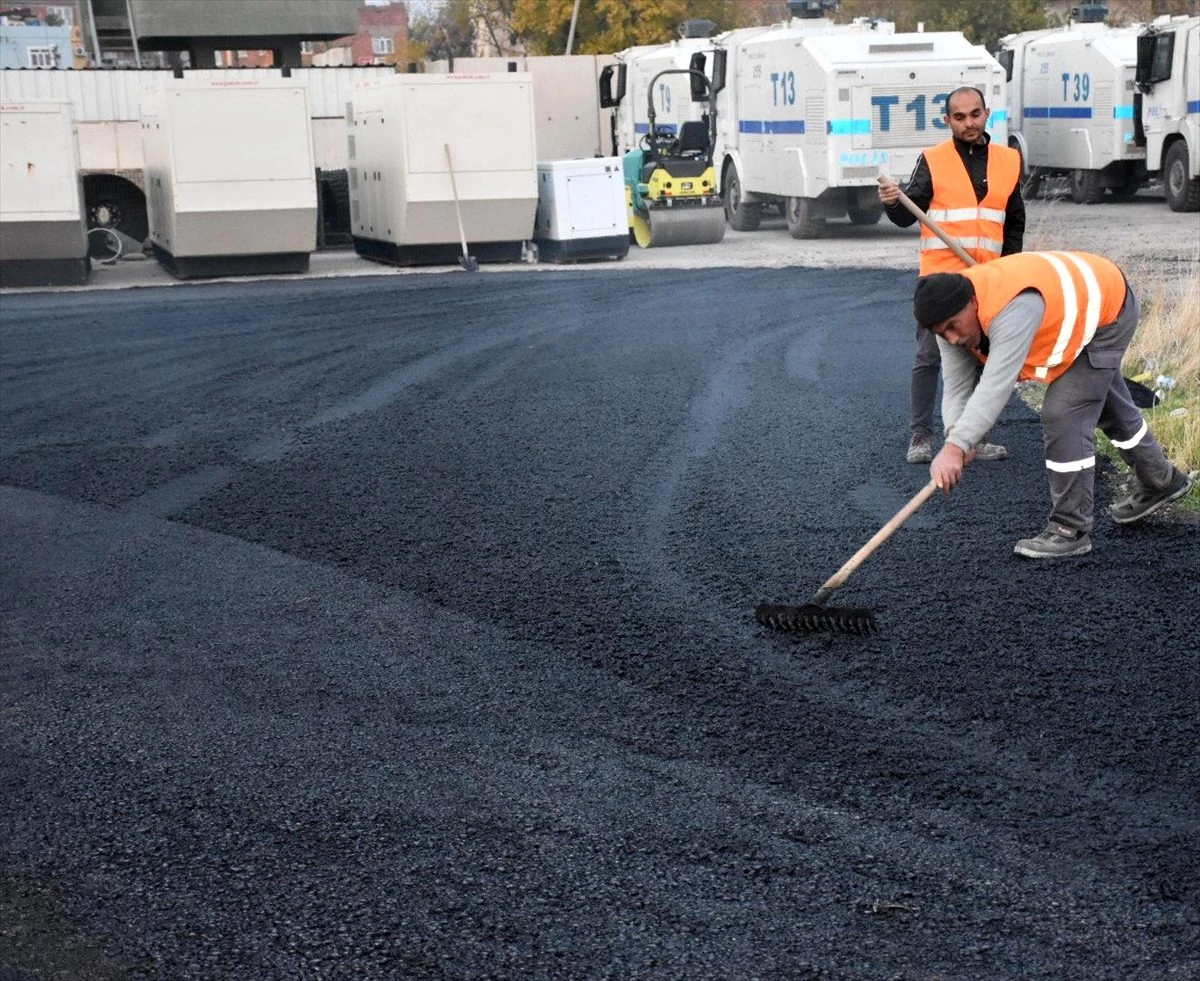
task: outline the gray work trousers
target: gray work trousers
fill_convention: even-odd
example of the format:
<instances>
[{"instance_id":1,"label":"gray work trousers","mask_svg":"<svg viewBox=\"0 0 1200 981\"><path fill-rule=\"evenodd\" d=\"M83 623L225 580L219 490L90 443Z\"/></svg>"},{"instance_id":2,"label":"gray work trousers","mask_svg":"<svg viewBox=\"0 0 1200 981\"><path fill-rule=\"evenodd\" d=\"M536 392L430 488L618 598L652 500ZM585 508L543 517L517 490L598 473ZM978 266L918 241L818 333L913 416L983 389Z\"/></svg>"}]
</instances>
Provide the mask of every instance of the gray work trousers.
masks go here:
<instances>
[{"instance_id":1,"label":"gray work trousers","mask_svg":"<svg viewBox=\"0 0 1200 981\"><path fill-rule=\"evenodd\" d=\"M921 433L927 436L933 436L933 419L937 398L937 391L941 362L941 357L936 336L930 331L918 325L916 333L917 345L911 376L910 393L910 430L912 434ZM976 381L984 366L980 363L977 369Z\"/></svg>"},{"instance_id":2,"label":"gray work trousers","mask_svg":"<svg viewBox=\"0 0 1200 981\"><path fill-rule=\"evenodd\" d=\"M1101 326L1068 370L1048 385L1041 414L1052 505L1051 520L1088 534L1092 530L1095 459L1094 432L1097 427L1107 435L1143 486L1154 491L1165 487L1174 471L1131 397L1119 366L1138 323L1138 303L1128 285L1124 305L1113 324Z\"/></svg>"}]
</instances>

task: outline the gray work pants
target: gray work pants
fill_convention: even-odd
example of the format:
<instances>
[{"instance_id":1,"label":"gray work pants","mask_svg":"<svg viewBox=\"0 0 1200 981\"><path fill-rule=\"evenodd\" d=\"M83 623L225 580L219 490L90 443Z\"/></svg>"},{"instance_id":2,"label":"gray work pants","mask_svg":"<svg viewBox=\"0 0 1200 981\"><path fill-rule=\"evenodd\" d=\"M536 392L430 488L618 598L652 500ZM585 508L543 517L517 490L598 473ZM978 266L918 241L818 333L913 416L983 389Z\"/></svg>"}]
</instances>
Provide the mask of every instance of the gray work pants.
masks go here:
<instances>
[{"instance_id":1,"label":"gray work pants","mask_svg":"<svg viewBox=\"0 0 1200 981\"><path fill-rule=\"evenodd\" d=\"M1052 504L1051 520L1089 534L1093 526L1094 463L1094 430L1099 427L1117 447L1120 455L1147 489L1158 490L1171 481L1172 467L1132 399L1119 367L1138 323L1138 302L1127 286L1125 302L1115 321L1100 328L1068 370L1048 385L1041 413Z\"/></svg>"}]
</instances>

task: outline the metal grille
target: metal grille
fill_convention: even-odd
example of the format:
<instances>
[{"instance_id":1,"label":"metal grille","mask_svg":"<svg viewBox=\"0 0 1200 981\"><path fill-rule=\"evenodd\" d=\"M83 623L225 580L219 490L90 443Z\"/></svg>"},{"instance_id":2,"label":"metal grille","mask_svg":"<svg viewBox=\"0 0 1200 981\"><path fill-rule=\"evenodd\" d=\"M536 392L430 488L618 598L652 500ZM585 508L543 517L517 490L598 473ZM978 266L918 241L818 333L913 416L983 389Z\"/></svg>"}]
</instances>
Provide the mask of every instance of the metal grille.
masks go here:
<instances>
[{"instance_id":1,"label":"metal grille","mask_svg":"<svg viewBox=\"0 0 1200 981\"><path fill-rule=\"evenodd\" d=\"M817 92L806 96L805 103L805 131L807 135L816 140L824 140L826 135L827 118L826 113L825 98L823 93Z\"/></svg>"},{"instance_id":2,"label":"metal grille","mask_svg":"<svg viewBox=\"0 0 1200 981\"><path fill-rule=\"evenodd\" d=\"M934 97L947 91L946 84L921 88L875 88L871 90L872 97L899 97L888 108L886 129L883 117L883 106L871 103L871 145L875 148L914 147L924 148L949 137L949 130L935 127L934 120L941 121L944 111L942 103L933 101Z\"/></svg>"},{"instance_id":3,"label":"metal grille","mask_svg":"<svg viewBox=\"0 0 1200 981\"><path fill-rule=\"evenodd\" d=\"M1114 102L1112 84L1099 84L1094 86L1094 118L1101 123L1112 122Z\"/></svg>"},{"instance_id":4,"label":"metal grille","mask_svg":"<svg viewBox=\"0 0 1200 981\"><path fill-rule=\"evenodd\" d=\"M934 42L887 43L869 45L868 54L882 54L932 52L934 48Z\"/></svg>"}]
</instances>

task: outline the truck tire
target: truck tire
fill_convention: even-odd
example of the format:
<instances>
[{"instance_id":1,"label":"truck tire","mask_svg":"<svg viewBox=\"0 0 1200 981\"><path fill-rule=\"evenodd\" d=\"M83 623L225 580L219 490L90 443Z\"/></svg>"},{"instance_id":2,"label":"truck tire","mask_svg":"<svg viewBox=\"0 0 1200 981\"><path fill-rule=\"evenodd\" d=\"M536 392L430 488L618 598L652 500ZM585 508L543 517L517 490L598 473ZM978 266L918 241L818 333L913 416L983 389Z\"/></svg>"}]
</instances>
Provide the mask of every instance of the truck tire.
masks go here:
<instances>
[{"instance_id":1,"label":"truck tire","mask_svg":"<svg viewBox=\"0 0 1200 981\"><path fill-rule=\"evenodd\" d=\"M1169 208L1176 212L1193 212L1200 211L1200 179L1189 177L1189 152L1185 140L1178 140L1171 146L1166 155L1163 167L1163 181L1166 198Z\"/></svg>"},{"instance_id":2,"label":"truck tire","mask_svg":"<svg viewBox=\"0 0 1200 981\"><path fill-rule=\"evenodd\" d=\"M1070 177L1070 191L1073 201L1078 204L1095 204L1102 202L1106 189L1106 185L1099 171L1083 169L1074 169Z\"/></svg>"},{"instance_id":3,"label":"truck tire","mask_svg":"<svg viewBox=\"0 0 1200 981\"><path fill-rule=\"evenodd\" d=\"M747 202L742 200L740 181L736 167L732 165L727 169L723 199L726 218L731 228L737 231L755 231L760 227L762 215L762 204L758 202Z\"/></svg>"},{"instance_id":4,"label":"truck tire","mask_svg":"<svg viewBox=\"0 0 1200 981\"><path fill-rule=\"evenodd\" d=\"M1008 138L1008 146L1019 154L1019 184L1022 196L1025 200L1036 199L1040 193L1043 178L1036 168L1026 173L1024 157L1020 142L1013 135Z\"/></svg>"},{"instance_id":5,"label":"truck tire","mask_svg":"<svg viewBox=\"0 0 1200 981\"><path fill-rule=\"evenodd\" d=\"M1136 195L1143 182L1139 177L1138 172L1130 165L1121 176L1119 183L1109 188L1112 197L1116 200L1125 201L1133 199Z\"/></svg>"},{"instance_id":6,"label":"truck tire","mask_svg":"<svg viewBox=\"0 0 1200 981\"><path fill-rule=\"evenodd\" d=\"M789 234L796 239L805 239L818 237L823 233L825 225L825 218L815 216L815 201L809 198L797 197L789 197L786 201L785 215Z\"/></svg>"},{"instance_id":7,"label":"truck tire","mask_svg":"<svg viewBox=\"0 0 1200 981\"><path fill-rule=\"evenodd\" d=\"M860 206L858 196L852 189L848 196L847 211L850 222L855 225L867 226L877 224L884 214L884 209L881 203L872 207L864 208Z\"/></svg>"}]
</instances>

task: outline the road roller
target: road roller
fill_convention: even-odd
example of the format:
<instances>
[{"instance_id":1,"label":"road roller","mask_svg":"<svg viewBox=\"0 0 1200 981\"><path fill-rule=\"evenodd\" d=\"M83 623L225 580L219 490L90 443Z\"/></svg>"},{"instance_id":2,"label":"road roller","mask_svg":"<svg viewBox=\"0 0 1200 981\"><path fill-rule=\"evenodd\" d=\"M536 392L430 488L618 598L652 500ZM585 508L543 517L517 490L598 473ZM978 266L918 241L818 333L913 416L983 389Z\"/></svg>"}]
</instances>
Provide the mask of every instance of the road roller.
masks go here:
<instances>
[{"instance_id":1,"label":"road roller","mask_svg":"<svg viewBox=\"0 0 1200 981\"><path fill-rule=\"evenodd\" d=\"M649 86L648 128L638 147L624 155L623 164L631 237L641 248L715 243L724 237L726 222L713 162L716 129L714 100L708 99L710 84L703 72L693 69L666 69L655 75ZM665 74L687 74L699 101L709 101L709 112L700 120L685 121L676 129L657 125L654 101L655 83Z\"/></svg>"}]
</instances>

